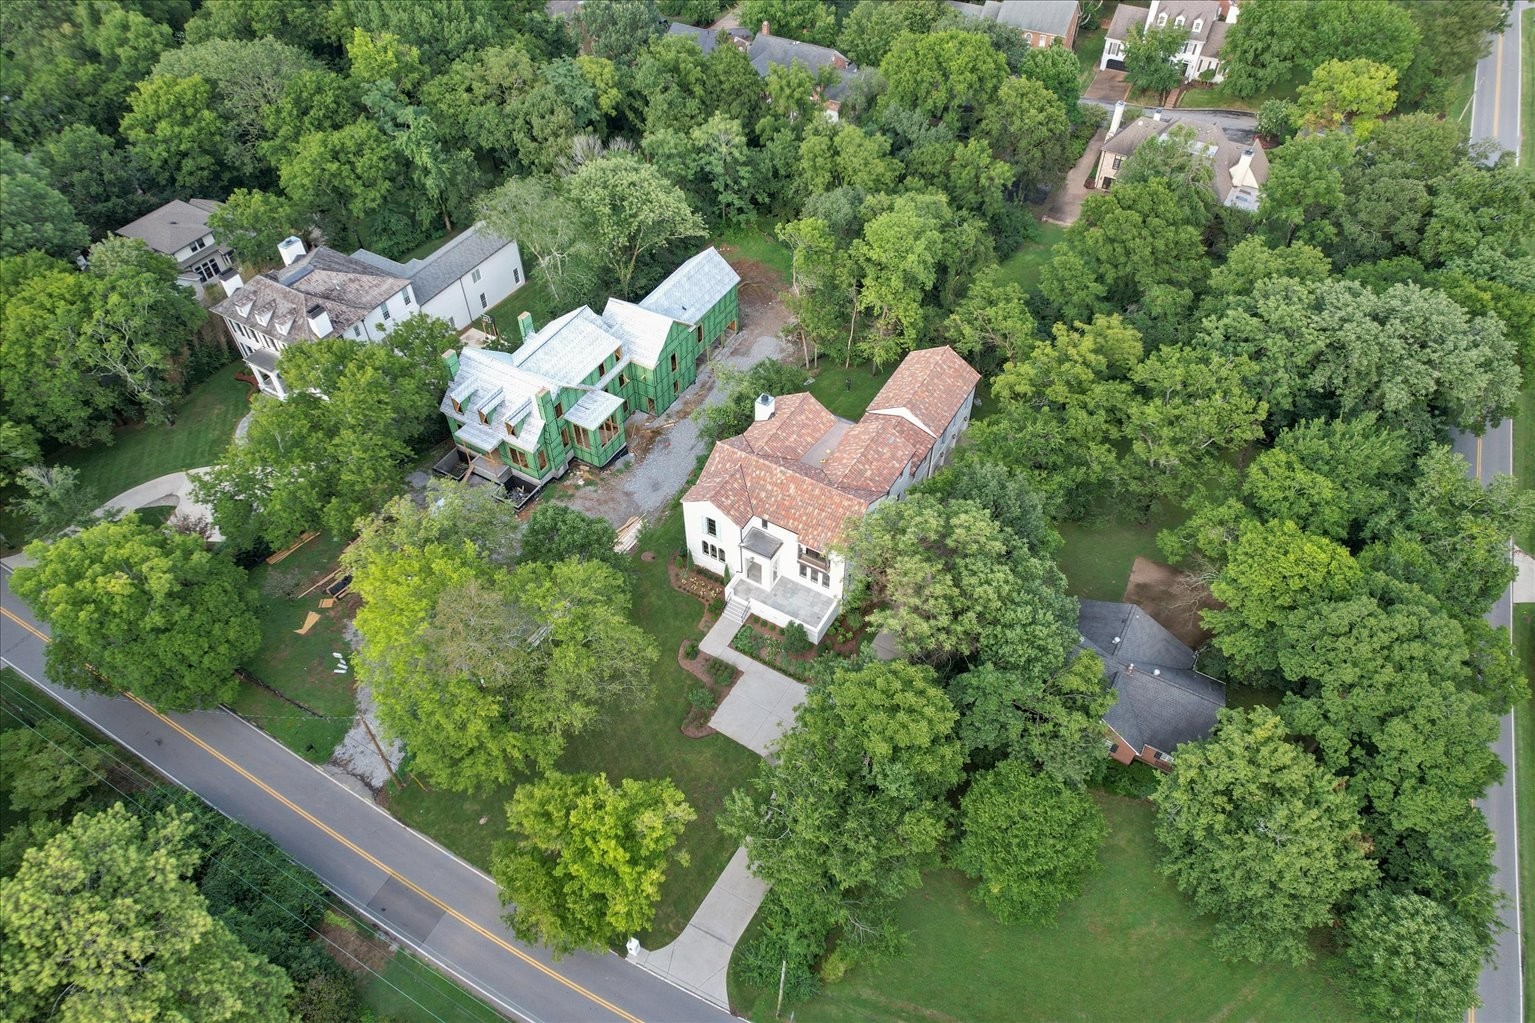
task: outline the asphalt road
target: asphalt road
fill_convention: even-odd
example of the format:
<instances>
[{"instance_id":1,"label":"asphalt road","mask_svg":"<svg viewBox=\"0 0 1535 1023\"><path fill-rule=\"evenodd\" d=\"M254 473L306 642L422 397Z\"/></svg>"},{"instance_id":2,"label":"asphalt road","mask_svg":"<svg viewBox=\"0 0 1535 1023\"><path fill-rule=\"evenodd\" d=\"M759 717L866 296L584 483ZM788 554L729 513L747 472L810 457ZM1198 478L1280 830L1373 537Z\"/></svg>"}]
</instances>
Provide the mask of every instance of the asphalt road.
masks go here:
<instances>
[{"instance_id":1,"label":"asphalt road","mask_svg":"<svg viewBox=\"0 0 1535 1023\"><path fill-rule=\"evenodd\" d=\"M515 940L501 922L497 889L491 879L310 765L243 720L223 711L162 715L133 700L66 690L44 680L44 628L9 588L9 571L0 571L0 659L176 783L195 792L215 808L267 834L294 859L314 872L333 892L405 944L455 976L508 1016L534 1023L718 1023L735 1018L613 955L575 955L556 961L547 950Z\"/></svg>"},{"instance_id":2,"label":"asphalt road","mask_svg":"<svg viewBox=\"0 0 1535 1023\"><path fill-rule=\"evenodd\" d=\"M1467 1016L1474 1023L1524 1023L1522 959L1522 923L1519 904L1518 852L1519 838L1516 813L1516 768L1513 738L1513 716L1505 715L1494 748L1508 769L1502 782L1490 789L1480 805L1495 836L1495 884L1508 898L1501 914L1506 930L1499 936L1494 956L1484 967L1478 986L1482 1007ZM1477 65L1473 97L1471 134L1472 142L1488 141L1517 155L1520 147L1521 61L1520 16L1528 0L1519 0L1511 16L1509 28L1495 40L1489 53ZM1484 485L1496 474L1512 474L1513 421L1505 420L1488 429L1482 437L1460 432L1453 439L1454 449L1465 457L1471 471ZM1493 626L1512 628L1511 592L1506 591L1486 616Z\"/></svg>"}]
</instances>

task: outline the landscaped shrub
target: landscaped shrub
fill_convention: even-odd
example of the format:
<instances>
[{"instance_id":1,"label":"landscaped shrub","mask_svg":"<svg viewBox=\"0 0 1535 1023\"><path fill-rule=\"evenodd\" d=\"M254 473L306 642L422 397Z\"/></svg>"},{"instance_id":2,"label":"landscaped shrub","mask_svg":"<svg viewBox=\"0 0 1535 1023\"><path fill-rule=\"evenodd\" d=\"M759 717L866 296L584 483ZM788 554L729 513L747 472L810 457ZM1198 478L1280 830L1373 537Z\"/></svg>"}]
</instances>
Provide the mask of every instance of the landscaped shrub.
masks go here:
<instances>
[{"instance_id":1,"label":"landscaped shrub","mask_svg":"<svg viewBox=\"0 0 1535 1023\"><path fill-rule=\"evenodd\" d=\"M762 649L763 643L763 638L756 630L749 626L742 626L736 634L732 642L733 647L749 656L756 657Z\"/></svg>"},{"instance_id":2,"label":"landscaped shrub","mask_svg":"<svg viewBox=\"0 0 1535 1023\"><path fill-rule=\"evenodd\" d=\"M723 611L724 605L723 597L715 597L708 602L707 607L708 613L717 617Z\"/></svg>"},{"instance_id":3,"label":"landscaped shrub","mask_svg":"<svg viewBox=\"0 0 1535 1023\"><path fill-rule=\"evenodd\" d=\"M684 657L691 660L697 657L699 650L699 646L696 640L688 640L684 647Z\"/></svg>"},{"instance_id":4,"label":"landscaped shrub","mask_svg":"<svg viewBox=\"0 0 1535 1023\"><path fill-rule=\"evenodd\" d=\"M731 685L734 681L735 671L734 666L725 661L717 659L711 659L708 668L709 673L716 683L722 687Z\"/></svg>"},{"instance_id":5,"label":"landscaped shrub","mask_svg":"<svg viewBox=\"0 0 1535 1023\"><path fill-rule=\"evenodd\" d=\"M692 708L702 711L712 711L717 705L717 701L713 692L702 684L690 688L687 695L689 703Z\"/></svg>"},{"instance_id":6,"label":"landscaped shrub","mask_svg":"<svg viewBox=\"0 0 1535 1023\"><path fill-rule=\"evenodd\" d=\"M1120 796L1143 799L1149 798L1156 789L1161 776L1159 772L1143 762L1135 761L1127 765L1105 758L1106 766L1102 784L1105 790Z\"/></svg>"},{"instance_id":7,"label":"landscaped shrub","mask_svg":"<svg viewBox=\"0 0 1535 1023\"><path fill-rule=\"evenodd\" d=\"M792 655L802 654L812 649L813 645L804 627L797 622L792 624L786 629L783 647L786 652Z\"/></svg>"}]
</instances>

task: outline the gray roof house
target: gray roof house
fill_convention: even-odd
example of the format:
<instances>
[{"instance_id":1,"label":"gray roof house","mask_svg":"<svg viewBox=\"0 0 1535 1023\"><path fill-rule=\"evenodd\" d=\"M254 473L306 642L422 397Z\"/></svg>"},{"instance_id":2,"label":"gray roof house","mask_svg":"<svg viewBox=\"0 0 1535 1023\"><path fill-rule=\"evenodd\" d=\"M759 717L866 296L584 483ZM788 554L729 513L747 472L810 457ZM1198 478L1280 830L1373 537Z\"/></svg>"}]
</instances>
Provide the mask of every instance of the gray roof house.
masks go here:
<instances>
[{"instance_id":1,"label":"gray roof house","mask_svg":"<svg viewBox=\"0 0 1535 1023\"><path fill-rule=\"evenodd\" d=\"M667 35L692 37L705 55L712 53L718 44L720 32L725 32L730 42L745 50L751 37L751 32L741 28L719 29L695 26L685 22L673 21L668 26Z\"/></svg>"},{"instance_id":2,"label":"gray roof house","mask_svg":"<svg viewBox=\"0 0 1535 1023\"><path fill-rule=\"evenodd\" d=\"M1215 725L1218 712L1225 704L1225 684L1198 671L1194 652L1142 609L1131 603L1080 600L1078 627L1082 649L1092 650L1103 660L1105 675L1118 699L1103 720L1115 739L1110 754L1122 764L1137 759L1164 770L1171 768L1175 749L1183 743L1206 739Z\"/></svg>"},{"instance_id":3,"label":"gray roof house","mask_svg":"<svg viewBox=\"0 0 1535 1023\"><path fill-rule=\"evenodd\" d=\"M1269 162L1264 149L1255 142L1241 143L1230 141L1219 127L1205 122L1181 121L1158 110L1121 127L1125 103L1119 101L1112 114L1094 178L1094 188L1108 188L1116 178L1123 164L1142 145L1150 142L1165 143L1169 132L1180 123L1193 131L1193 140L1189 143L1211 167L1210 186L1221 204L1253 212L1258 209L1262 189L1269 175Z\"/></svg>"},{"instance_id":4,"label":"gray roof house","mask_svg":"<svg viewBox=\"0 0 1535 1023\"><path fill-rule=\"evenodd\" d=\"M827 120L838 120L841 103L848 93L851 83L862 73L844 54L832 48L772 35L769 24L765 22L746 50L753 67L761 77L766 77L774 65L789 66L797 62L803 64L813 73L818 73L824 68L830 68L837 74L838 80L826 89L822 98Z\"/></svg>"},{"instance_id":5,"label":"gray roof house","mask_svg":"<svg viewBox=\"0 0 1535 1023\"><path fill-rule=\"evenodd\" d=\"M961 0L948 0L947 6L967 17L995 22L1015 29L1024 34L1026 42L1031 46L1044 47L1059 42L1068 48L1073 47L1080 14L1079 0L986 0L982 3L972 3Z\"/></svg>"},{"instance_id":6,"label":"gray roof house","mask_svg":"<svg viewBox=\"0 0 1535 1023\"><path fill-rule=\"evenodd\" d=\"M115 231L117 235L141 240L152 250L176 260L181 281L201 292L201 285L218 277L231 266L230 249L218 244L208 225L208 216L221 204L209 199L173 200Z\"/></svg>"},{"instance_id":7,"label":"gray roof house","mask_svg":"<svg viewBox=\"0 0 1535 1023\"><path fill-rule=\"evenodd\" d=\"M418 258L402 264L365 249L358 249L352 253L352 258L408 280L412 285L416 299L425 308L446 289L475 268L481 266L515 242L495 234L482 222L478 222L424 258Z\"/></svg>"}]
</instances>

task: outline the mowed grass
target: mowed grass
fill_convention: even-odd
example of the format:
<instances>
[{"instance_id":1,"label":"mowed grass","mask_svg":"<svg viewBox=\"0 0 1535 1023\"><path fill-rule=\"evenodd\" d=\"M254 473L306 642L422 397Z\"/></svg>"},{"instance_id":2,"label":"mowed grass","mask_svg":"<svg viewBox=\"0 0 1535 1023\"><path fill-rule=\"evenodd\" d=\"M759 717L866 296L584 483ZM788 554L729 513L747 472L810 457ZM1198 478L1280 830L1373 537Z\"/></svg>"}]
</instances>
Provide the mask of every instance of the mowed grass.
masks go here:
<instances>
[{"instance_id":1,"label":"mowed grass","mask_svg":"<svg viewBox=\"0 0 1535 1023\"><path fill-rule=\"evenodd\" d=\"M1520 911L1526 927L1535 915L1535 861L1535 697L1522 702L1514 707L1515 749L1516 819L1519 836L1519 863ZM1535 691L1535 604L1515 604L1513 619L1514 643L1529 686ZM1535 1004L1535 976L1532 972L1529 942L1521 946L1525 1005Z\"/></svg>"},{"instance_id":2,"label":"mowed grass","mask_svg":"<svg viewBox=\"0 0 1535 1023\"><path fill-rule=\"evenodd\" d=\"M275 565L261 564L249 573L261 604L262 647L244 667L269 686L320 714L315 718L264 689L244 683L232 706L296 753L315 763L325 763L354 718L353 672L335 674L335 652L349 658L352 653L343 633L351 617L345 601L322 609L323 586L298 596L334 569L344 542L322 533ZM311 610L322 617L304 636L296 633Z\"/></svg>"},{"instance_id":3,"label":"mowed grass","mask_svg":"<svg viewBox=\"0 0 1535 1023\"><path fill-rule=\"evenodd\" d=\"M605 772L609 780L670 778L681 790L697 814L677 845L689 862L670 866L653 927L638 936L647 948L656 949L677 937L736 849L716 828L714 820L727 793L752 777L760 758L721 734L690 740L679 729L689 707L688 692L700 684L677 664L677 653L685 638L702 638L697 626L705 608L697 600L670 587L666 560L685 543L680 507L675 507L661 522L641 536L632 558L633 616L655 639L660 657L650 673L650 686L633 703L611 709L598 727L571 742L557 767L564 772ZM429 790L412 778L390 792L390 808L401 820L424 831L480 868L489 870L495 844L507 838L505 809L517 782L482 795L469 796ZM648 564L638 557L645 550L657 556Z\"/></svg>"},{"instance_id":4,"label":"mowed grass","mask_svg":"<svg viewBox=\"0 0 1535 1023\"><path fill-rule=\"evenodd\" d=\"M728 249L727 256L757 262L772 268L787 282L792 274L792 250L773 235L776 225L770 222L749 221L725 228L714 242Z\"/></svg>"},{"instance_id":5,"label":"mowed grass","mask_svg":"<svg viewBox=\"0 0 1535 1023\"><path fill-rule=\"evenodd\" d=\"M1258 112L1265 102L1273 99L1294 100L1300 87L1310 79L1310 72L1303 69L1297 68L1288 75L1263 92L1251 97L1240 97L1228 92L1224 84L1213 86L1209 88L1187 88L1178 99L1177 107L1188 109L1228 109ZM1148 108L1157 105L1153 96L1151 102L1147 103Z\"/></svg>"},{"instance_id":6,"label":"mowed grass","mask_svg":"<svg viewBox=\"0 0 1535 1023\"><path fill-rule=\"evenodd\" d=\"M393 1020L402 1023L504 1023L505 1018L485 1003L459 986L447 976L402 949L395 953L377 973L358 980L362 1003L382 1020Z\"/></svg>"},{"instance_id":7,"label":"mowed grass","mask_svg":"<svg viewBox=\"0 0 1535 1023\"><path fill-rule=\"evenodd\" d=\"M911 935L907 953L894 961L852 971L817 997L793 1010L800 1023L863 1023L870 1020L952 1023L1023 1023L1027 1021L1274 1021L1327 1020L1336 1023L1354 1018L1320 961L1304 968L1221 962L1209 947L1213 918L1198 915L1156 866L1158 849L1153 833L1154 809L1149 802L1095 793L1110 826L1097 873L1088 880L1082 897L1063 906L1055 926L1001 925L969 898L972 882L952 870L930 871L922 888L906 896L897 908L897 926ZM753 989L731 977L734 1008L761 1022L771 1019L776 991Z\"/></svg>"},{"instance_id":8,"label":"mowed grass","mask_svg":"<svg viewBox=\"0 0 1535 1023\"><path fill-rule=\"evenodd\" d=\"M233 363L195 387L178 403L174 425L129 425L114 431L112 443L80 448L64 448L43 457L46 464L71 466L79 471L83 482L93 490L98 503L105 504L125 490L170 473L213 464L232 441L236 424L248 411L249 385L235 379L244 363ZM20 491L13 487L0 494L0 531L9 546L19 547L28 538L27 523L16 513L14 502Z\"/></svg>"},{"instance_id":9,"label":"mowed grass","mask_svg":"<svg viewBox=\"0 0 1535 1023\"><path fill-rule=\"evenodd\" d=\"M532 315L535 329L540 328L556 317L569 311L570 303L562 305L555 300L541 279L527 278L524 285L501 302L489 309L488 313L505 344L505 350L514 351L521 343L521 336L517 321L519 314L525 311ZM482 326L477 318L475 326Z\"/></svg>"},{"instance_id":10,"label":"mowed grass","mask_svg":"<svg viewBox=\"0 0 1535 1023\"><path fill-rule=\"evenodd\" d=\"M875 371L870 363L854 363L846 369L835 357L823 355L809 390L816 399L833 414L854 421L859 419L880 389L894 372L899 363L893 363Z\"/></svg>"},{"instance_id":11,"label":"mowed grass","mask_svg":"<svg viewBox=\"0 0 1535 1023\"><path fill-rule=\"evenodd\" d=\"M1056 524L1064 543L1057 560L1068 581L1068 593L1081 598L1109 601L1122 600L1136 556L1159 561L1165 560L1155 545L1160 530L1180 525L1185 516L1176 510L1160 509L1144 524L1113 521L1086 523L1068 522Z\"/></svg>"},{"instance_id":12,"label":"mowed grass","mask_svg":"<svg viewBox=\"0 0 1535 1023\"><path fill-rule=\"evenodd\" d=\"M1011 256L999 265L1001 279L1017 282L1026 293L1033 294L1037 289L1041 270L1051 256L1051 247L1065 239L1067 229L1055 224L1041 223L1037 225L1036 238L1026 242Z\"/></svg>"}]
</instances>

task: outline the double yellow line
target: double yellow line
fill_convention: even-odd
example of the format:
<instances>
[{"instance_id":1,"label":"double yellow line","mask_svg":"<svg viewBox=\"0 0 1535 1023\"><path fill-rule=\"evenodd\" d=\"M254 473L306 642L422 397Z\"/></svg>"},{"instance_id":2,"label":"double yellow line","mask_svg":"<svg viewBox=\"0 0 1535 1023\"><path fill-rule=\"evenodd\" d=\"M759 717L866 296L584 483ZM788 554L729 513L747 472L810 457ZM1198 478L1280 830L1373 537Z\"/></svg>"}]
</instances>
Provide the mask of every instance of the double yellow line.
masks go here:
<instances>
[{"instance_id":1,"label":"double yellow line","mask_svg":"<svg viewBox=\"0 0 1535 1023\"><path fill-rule=\"evenodd\" d=\"M409 879L392 870L370 853L336 831L193 733L131 693L124 692L128 698L298 816L370 864L440 909L447 915L545 975L629 1023L643 1023L643 1021L534 958L483 926L471 920ZM52 639L7 609L0 607L0 613L46 643Z\"/></svg>"}]
</instances>

